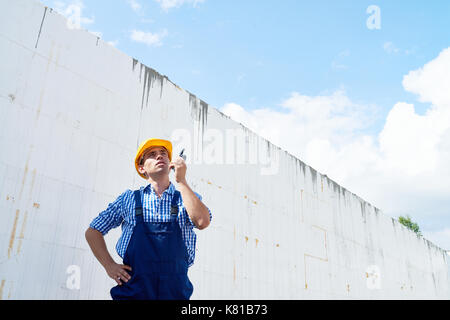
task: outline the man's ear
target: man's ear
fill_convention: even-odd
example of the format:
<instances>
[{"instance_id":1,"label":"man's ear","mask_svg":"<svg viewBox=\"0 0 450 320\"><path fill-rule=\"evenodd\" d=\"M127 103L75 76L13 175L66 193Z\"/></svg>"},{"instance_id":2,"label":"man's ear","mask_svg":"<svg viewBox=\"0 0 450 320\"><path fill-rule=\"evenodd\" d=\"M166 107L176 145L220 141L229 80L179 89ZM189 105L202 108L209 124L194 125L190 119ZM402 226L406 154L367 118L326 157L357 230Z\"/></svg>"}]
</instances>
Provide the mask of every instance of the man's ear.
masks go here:
<instances>
[{"instance_id":1,"label":"man's ear","mask_svg":"<svg viewBox=\"0 0 450 320\"><path fill-rule=\"evenodd\" d=\"M147 175L143 166L139 165L138 164L138 169L140 173L146 176L147 176Z\"/></svg>"}]
</instances>

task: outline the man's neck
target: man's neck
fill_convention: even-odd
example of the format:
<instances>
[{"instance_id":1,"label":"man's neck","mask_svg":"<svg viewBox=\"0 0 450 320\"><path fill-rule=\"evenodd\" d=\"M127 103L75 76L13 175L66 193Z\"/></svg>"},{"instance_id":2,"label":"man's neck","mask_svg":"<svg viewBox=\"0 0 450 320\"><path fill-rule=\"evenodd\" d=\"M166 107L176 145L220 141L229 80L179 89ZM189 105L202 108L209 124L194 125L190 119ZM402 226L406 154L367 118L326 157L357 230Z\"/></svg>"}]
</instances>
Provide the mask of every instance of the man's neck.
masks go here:
<instances>
[{"instance_id":1,"label":"man's neck","mask_svg":"<svg viewBox=\"0 0 450 320\"><path fill-rule=\"evenodd\" d=\"M162 193L167 189L168 189L170 185L170 181L168 177L168 175L166 178L158 179L152 179L151 176L148 180L148 181L152 186L158 197L161 197Z\"/></svg>"}]
</instances>

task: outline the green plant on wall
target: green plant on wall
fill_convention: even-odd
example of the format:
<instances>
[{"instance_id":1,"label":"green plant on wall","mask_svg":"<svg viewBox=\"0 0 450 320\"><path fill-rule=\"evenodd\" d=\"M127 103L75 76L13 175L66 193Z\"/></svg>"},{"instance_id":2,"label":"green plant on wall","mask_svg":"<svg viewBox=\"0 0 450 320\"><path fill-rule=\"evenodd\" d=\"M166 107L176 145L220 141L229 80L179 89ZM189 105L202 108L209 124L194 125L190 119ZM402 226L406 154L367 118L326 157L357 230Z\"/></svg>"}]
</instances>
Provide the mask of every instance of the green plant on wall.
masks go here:
<instances>
[{"instance_id":1,"label":"green plant on wall","mask_svg":"<svg viewBox=\"0 0 450 320\"><path fill-rule=\"evenodd\" d=\"M399 217L398 221L405 226L416 233L417 235L421 236L421 232L419 227L417 223L413 221L409 215L406 215L406 217L400 216Z\"/></svg>"}]
</instances>

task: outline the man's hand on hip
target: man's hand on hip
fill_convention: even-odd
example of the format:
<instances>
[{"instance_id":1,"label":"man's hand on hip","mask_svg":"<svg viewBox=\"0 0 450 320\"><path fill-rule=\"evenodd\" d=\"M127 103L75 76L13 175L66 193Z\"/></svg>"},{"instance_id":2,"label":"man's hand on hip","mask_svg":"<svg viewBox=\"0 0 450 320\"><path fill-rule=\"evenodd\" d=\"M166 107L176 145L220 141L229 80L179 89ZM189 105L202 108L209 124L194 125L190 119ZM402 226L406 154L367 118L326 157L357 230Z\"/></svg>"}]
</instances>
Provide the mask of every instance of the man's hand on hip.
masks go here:
<instances>
[{"instance_id":1,"label":"man's hand on hip","mask_svg":"<svg viewBox=\"0 0 450 320\"><path fill-rule=\"evenodd\" d=\"M122 281L127 282L131 277L126 270L132 271L131 270L133 269L131 267L126 265L120 264L118 264L114 262L115 263L108 264L105 268L107 273L109 277L116 281L118 285L122 285Z\"/></svg>"}]
</instances>

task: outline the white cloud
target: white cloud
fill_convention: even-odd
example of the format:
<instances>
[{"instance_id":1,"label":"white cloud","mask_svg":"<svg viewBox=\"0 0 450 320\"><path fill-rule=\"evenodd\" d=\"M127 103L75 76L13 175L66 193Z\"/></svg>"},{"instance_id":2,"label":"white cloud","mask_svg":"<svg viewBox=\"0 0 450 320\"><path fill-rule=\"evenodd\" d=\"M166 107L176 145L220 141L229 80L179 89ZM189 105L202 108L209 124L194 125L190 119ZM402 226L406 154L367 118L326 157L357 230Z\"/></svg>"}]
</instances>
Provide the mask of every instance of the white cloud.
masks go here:
<instances>
[{"instance_id":1,"label":"white cloud","mask_svg":"<svg viewBox=\"0 0 450 320\"><path fill-rule=\"evenodd\" d=\"M127 2L130 6L135 12L139 12L140 11L142 7L140 3L135 0L127 0Z\"/></svg>"},{"instance_id":2,"label":"white cloud","mask_svg":"<svg viewBox=\"0 0 450 320\"><path fill-rule=\"evenodd\" d=\"M113 47L117 47L117 46L119 42L119 40L115 40L113 41L108 41L107 43L113 46Z\"/></svg>"},{"instance_id":3,"label":"white cloud","mask_svg":"<svg viewBox=\"0 0 450 320\"><path fill-rule=\"evenodd\" d=\"M449 108L450 102L450 47L441 52L437 58L424 65L422 68L410 72L403 78L403 85L406 90L416 94L419 96L420 101L425 102L430 102L435 106L441 108Z\"/></svg>"},{"instance_id":4,"label":"white cloud","mask_svg":"<svg viewBox=\"0 0 450 320\"><path fill-rule=\"evenodd\" d=\"M159 3L161 7L164 11L168 11L168 10L173 8L177 8L183 5L184 4L192 4L194 8L195 7L200 3L202 3L206 0L154 0Z\"/></svg>"},{"instance_id":5,"label":"white cloud","mask_svg":"<svg viewBox=\"0 0 450 320\"><path fill-rule=\"evenodd\" d=\"M234 103L225 104L221 110L228 115L297 157L380 209L386 214L395 217L408 214L416 221L426 221L428 230L422 230L424 235L433 233L438 245L445 247L450 241L449 231L442 231L443 226L450 226L450 215L445 210L450 207L450 91L450 48L442 51L440 55L419 69L409 72L403 79L404 89L418 95L420 101L432 103L424 115L417 114L412 103L397 102L387 115L383 128L378 134L367 134L378 112L375 107L356 104L341 89L329 95L307 96L294 92L281 105L281 111L266 108L249 111Z\"/></svg>"},{"instance_id":6,"label":"white cloud","mask_svg":"<svg viewBox=\"0 0 450 320\"><path fill-rule=\"evenodd\" d=\"M149 46L161 46L162 44L162 39L168 35L168 32L165 28L163 31L156 33L146 32L138 30L133 30L131 35L131 39L136 42L143 43Z\"/></svg>"}]
</instances>

